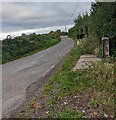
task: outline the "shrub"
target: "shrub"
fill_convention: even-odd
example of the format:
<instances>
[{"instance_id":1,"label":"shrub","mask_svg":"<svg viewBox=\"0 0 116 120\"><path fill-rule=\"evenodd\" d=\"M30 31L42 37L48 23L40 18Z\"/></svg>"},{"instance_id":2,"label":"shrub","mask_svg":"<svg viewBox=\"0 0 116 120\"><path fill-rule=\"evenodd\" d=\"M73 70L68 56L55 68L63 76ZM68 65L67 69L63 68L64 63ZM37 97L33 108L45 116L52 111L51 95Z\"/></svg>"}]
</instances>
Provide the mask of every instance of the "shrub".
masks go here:
<instances>
[{"instance_id":1,"label":"shrub","mask_svg":"<svg viewBox=\"0 0 116 120\"><path fill-rule=\"evenodd\" d=\"M89 35L89 37L81 40L80 43L80 47L82 51L83 54L94 54L94 50L97 48L99 48L99 41L97 37L90 37Z\"/></svg>"}]
</instances>

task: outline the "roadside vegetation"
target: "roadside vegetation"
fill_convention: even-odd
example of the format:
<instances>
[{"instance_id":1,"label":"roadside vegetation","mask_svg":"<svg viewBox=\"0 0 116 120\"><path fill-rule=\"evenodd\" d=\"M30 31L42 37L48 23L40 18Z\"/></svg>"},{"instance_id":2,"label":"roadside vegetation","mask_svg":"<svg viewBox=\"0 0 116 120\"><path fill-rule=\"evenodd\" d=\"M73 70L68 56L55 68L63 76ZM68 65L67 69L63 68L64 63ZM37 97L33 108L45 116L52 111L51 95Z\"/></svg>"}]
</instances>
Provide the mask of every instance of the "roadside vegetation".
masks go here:
<instances>
[{"instance_id":1,"label":"roadside vegetation","mask_svg":"<svg viewBox=\"0 0 116 120\"><path fill-rule=\"evenodd\" d=\"M58 33L59 32L55 32L51 31L49 34L45 34L39 35L41 34L36 35L35 33L29 35L23 34L21 35L23 36L14 37L16 38L11 38L11 36L9 36L5 39L2 42L2 63L6 63L14 60L20 58L27 56L40 51L50 47L56 44L60 41L60 37Z\"/></svg>"},{"instance_id":2,"label":"roadside vegetation","mask_svg":"<svg viewBox=\"0 0 116 120\"><path fill-rule=\"evenodd\" d=\"M69 35L74 38L79 38L83 40L84 42L84 38L89 36L89 40L90 38L92 43L90 45L90 40L86 42L86 46L89 45L87 48L90 49L94 46L95 48L95 44L97 49L101 55L102 49L101 50L102 45L102 37L109 37L110 39L110 54L112 57L116 57L116 2L96 2L91 4L91 11L88 15L88 13L83 14L83 15L81 14L74 19L75 26L70 29L69 31ZM86 53L88 52L87 50L83 52ZM92 52L92 51L88 51L90 52Z\"/></svg>"},{"instance_id":3,"label":"roadside vegetation","mask_svg":"<svg viewBox=\"0 0 116 120\"><path fill-rule=\"evenodd\" d=\"M32 117L39 118L63 118L67 119L74 118L78 119L85 118L114 118L115 93L114 74L114 63L110 63L102 61L95 63L92 68L84 70L78 71L74 71L72 70L80 56L82 55L82 51L81 46L77 46L75 40L75 45L71 52L68 56L63 65L51 79L48 84L45 85L41 92L40 91L35 94L37 95L33 97L24 109L18 113L16 117L19 118L30 118L28 117L34 118Z\"/></svg>"},{"instance_id":4,"label":"roadside vegetation","mask_svg":"<svg viewBox=\"0 0 116 120\"><path fill-rule=\"evenodd\" d=\"M80 56L82 54L80 46L75 46L68 58L64 63L63 65L51 80L46 86L44 89L44 93L48 95L50 95L50 99L48 101L48 105L50 112L50 117L54 117L69 118L101 118L114 117L114 113L115 95L114 73L114 63L109 63L102 61L95 63L92 68L91 68L87 70L75 71L77 72L72 71L73 68L76 63L77 60ZM72 109L67 111L67 107Z\"/></svg>"}]
</instances>

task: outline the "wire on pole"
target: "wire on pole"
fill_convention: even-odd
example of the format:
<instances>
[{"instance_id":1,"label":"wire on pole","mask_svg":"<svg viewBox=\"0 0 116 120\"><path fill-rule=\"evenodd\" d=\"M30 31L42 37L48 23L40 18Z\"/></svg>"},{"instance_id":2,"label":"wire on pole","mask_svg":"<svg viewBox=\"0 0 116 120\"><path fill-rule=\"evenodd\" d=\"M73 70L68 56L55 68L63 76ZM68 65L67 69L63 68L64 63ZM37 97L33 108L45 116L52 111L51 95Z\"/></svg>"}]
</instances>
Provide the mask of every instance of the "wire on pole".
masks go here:
<instances>
[{"instance_id":1,"label":"wire on pole","mask_svg":"<svg viewBox=\"0 0 116 120\"><path fill-rule=\"evenodd\" d=\"M75 12L79 4L80 0L77 1L79 2L77 2L73 11L69 19L69 21L67 21L67 25L68 24L74 15ZM67 31L66 24L65 26L65 31Z\"/></svg>"}]
</instances>

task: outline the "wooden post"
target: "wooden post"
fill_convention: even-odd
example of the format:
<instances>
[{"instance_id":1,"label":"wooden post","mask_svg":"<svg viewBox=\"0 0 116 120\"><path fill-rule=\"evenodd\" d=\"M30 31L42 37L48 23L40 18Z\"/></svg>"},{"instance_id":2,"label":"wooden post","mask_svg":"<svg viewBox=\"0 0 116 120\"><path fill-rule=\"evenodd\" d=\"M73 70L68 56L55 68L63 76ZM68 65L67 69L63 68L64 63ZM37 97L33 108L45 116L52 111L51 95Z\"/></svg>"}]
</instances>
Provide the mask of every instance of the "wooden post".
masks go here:
<instances>
[{"instance_id":1,"label":"wooden post","mask_svg":"<svg viewBox=\"0 0 116 120\"><path fill-rule=\"evenodd\" d=\"M102 38L103 50L103 58L105 58L109 56L110 55L109 52L109 38L108 37L104 37Z\"/></svg>"}]
</instances>

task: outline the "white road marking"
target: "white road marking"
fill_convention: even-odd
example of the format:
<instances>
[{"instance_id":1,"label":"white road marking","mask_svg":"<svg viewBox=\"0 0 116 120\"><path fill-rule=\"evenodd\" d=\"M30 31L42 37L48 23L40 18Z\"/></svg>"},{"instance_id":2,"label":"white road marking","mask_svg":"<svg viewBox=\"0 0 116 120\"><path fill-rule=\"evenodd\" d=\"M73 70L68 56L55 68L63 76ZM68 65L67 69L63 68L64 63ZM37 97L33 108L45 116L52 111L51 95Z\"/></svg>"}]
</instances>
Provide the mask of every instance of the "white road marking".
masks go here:
<instances>
[{"instance_id":1,"label":"white road marking","mask_svg":"<svg viewBox=\"0 0 116 120\"><path fill-rule=\"evenodd\" d=\"M46 70L42 76L45 76L48 72L54 68L55 68L55 65L53 65L48 69Z\"/></svg>"},{"instance_id":2,"label":"white road marking","mask_svg":"<svg viewBox=\"0 0 116 120\"><path fill-rule=\"evenodd\" d=\"M71 50L70 49L65 52L67 53Z\"/></svg>"},{"instance_id":3,"label":"white road marking","mask_svg":"<svg viewBox=\"0 0 116 120\"><path fill-rule=\"evenodd\" d=\"M55 65L53 65L52 64L51 69L55 67Z\"/></svg>"},{"instance_id":4,"label":"white road marking","mask_svg":"<svg viewBox=\"0 0 116 120\"><path fill-rule=\"evenodd\" d=\"M15 73L27 68L31 67L32 66L37 63L39 59L40 59L46 54L48 54L46 53L44 54L43 54L37 58L33 60L33 61L28 63L24 65L23 65L16 70L15 69Z\"/></svg>"},{"instance_id":5,"label":"white road marking","mask_svg":"<svg viewBox=\"0 0 116 120\"><path fill-rule=\"evenodd\" d=\"M37 61L43 57L43 56L47 53L43 54L34 60L35 61Z\"/></svg>"}]
</instances>

